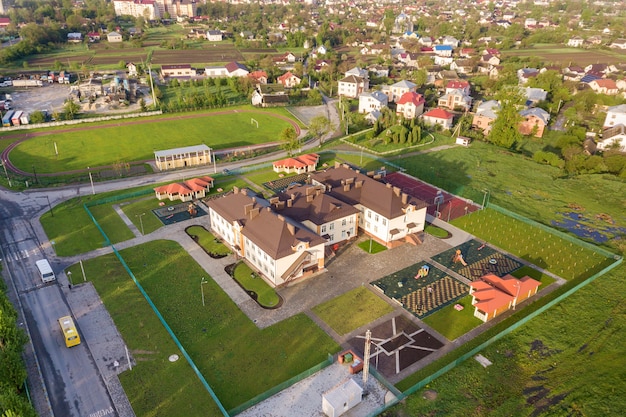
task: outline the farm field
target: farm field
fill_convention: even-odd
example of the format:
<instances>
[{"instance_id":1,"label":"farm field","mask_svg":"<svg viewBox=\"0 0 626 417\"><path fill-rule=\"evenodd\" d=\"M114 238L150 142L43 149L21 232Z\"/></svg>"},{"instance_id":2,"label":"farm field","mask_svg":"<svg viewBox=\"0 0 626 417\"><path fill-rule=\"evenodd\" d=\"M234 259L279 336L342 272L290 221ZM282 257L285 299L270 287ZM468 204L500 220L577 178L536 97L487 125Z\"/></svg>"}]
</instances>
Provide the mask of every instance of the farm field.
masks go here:
<instances>
[{"instance_id":1,"label":"farm field","mask_svg":"<svg viewBox=\"0 0 626 417\"><path fill-rule=\"evenodd\" d=\"M52 132L47 135L34 137L19 144L10 154L11 163L28 172L34 164L40 173L51 173L109 165L121 162L152 160L155 156L153 151L202 144L218 149L245 146L278 141L281 131L295 124L272 112L238 110L238 112L208 112L183 115L147 121L128 122L124 124L112 123L102 125L95 129L89 127L85 129L77 128L64 132ZM239 126L236 136L232 133L232 126ZM251 123L251 117L258 121L259 127ZM55 153L55 142L58 150L58 157Z\"/></svg>"},{"instance_id":2,"label":"farm field","mask_svg":"<svg viewBox=\"0 0 626 417\"><path fill-rule=\"evenodd\" d=\"M608 63L613 64L626 63L626 53L619 52L615 50L569 48L562 45L549 45L536 45L530 48L513 50L508 50L502 51L503 57L534 57L538 58L546 65L559 65L564 67L570 65L576 65L584 67L590 64L601 63Z\"/></svg>"}]
</instances>

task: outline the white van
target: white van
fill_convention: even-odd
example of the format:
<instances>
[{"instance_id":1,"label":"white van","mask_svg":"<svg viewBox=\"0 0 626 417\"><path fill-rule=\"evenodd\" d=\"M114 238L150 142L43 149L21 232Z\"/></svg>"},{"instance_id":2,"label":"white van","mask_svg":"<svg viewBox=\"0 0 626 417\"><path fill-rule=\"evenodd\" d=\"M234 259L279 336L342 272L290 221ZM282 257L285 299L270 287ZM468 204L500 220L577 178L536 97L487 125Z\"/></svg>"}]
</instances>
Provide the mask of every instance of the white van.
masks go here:
<instances>
[{"instance_id":1,"label":"white van","mask_svg":"<svg viewBox=\"0 0 626 417\"><path fill-rule=\"evenodd\" d=\"M46 259L36 261L36 265L39 272L41 278L44 283L50 282L56 279L55 275L49 263Z\"/></svg>"}]
</instances>

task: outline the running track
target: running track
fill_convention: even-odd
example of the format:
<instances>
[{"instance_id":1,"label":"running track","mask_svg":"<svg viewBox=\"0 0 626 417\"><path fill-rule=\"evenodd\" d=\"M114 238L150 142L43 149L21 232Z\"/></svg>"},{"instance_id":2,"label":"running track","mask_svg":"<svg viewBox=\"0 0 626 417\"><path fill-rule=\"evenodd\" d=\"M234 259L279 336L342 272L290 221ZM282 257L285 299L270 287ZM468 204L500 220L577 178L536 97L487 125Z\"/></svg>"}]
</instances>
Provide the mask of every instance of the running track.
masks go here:
<instances>
[{"instance_id":1,"label":"running track","mask_svg":"<svg viewBox=\"0 0 626 417\"><path fill-rule=\"evenodd\" d=\"M51 131L14 134L0 137L0 140L6 140L17 139L1 152L0 157L7 170L23 176L33 176L33 173L24 171L14 166L11 162L9 156L10 152L21 143L31 138L69 132L85 131L106 128L106 126L97 126L80 125L80 127ZM123 123L112 123L108 126L136 125L167 121L199 118L202 117L223 115L236 113L267 114L287 122L292 125L298 136L302 133L298 124L288 117L276 114L243 109L244 110L237 109L217 112L209 112L190 115L183 115L160 118L157 120L152 119L148 120L144 119L128 119ZM38 176L54 176L84 172L88 172L88 169L51 173L39 173ZM276 146L277 142L251 146L243 146L242 149L257 149L266 146ZM238 148L229 148L216 151L217 154L231 152ZM140 165L151 162L152 159L148 160L131 162L131 165ZM101 166L92 168L95 170L111 168L113 166Z\"/></svg>"}]
</instances>

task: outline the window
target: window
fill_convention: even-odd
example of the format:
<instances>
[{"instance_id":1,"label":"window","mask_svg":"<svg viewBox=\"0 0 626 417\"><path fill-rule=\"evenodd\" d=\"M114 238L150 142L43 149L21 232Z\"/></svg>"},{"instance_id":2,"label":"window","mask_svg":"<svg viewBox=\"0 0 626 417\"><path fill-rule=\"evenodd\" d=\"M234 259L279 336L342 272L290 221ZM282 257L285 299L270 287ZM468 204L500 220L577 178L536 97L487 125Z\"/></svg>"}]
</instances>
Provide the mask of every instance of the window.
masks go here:
<instances>
[{"instance_id":1,"label":"window","mask_svg":"<svg viewBox=\"0 0 626 417\"><path fill-rule=\"evenodd\" d=\"M321 229L321 233L326 233L326 225L322 225Z\"/></svg>"},{"instance_id":2,"label":"window","mask_svg":"<svg viewBox=\"0 0 626 417\"><path fill-rule=\"evenodd\" d=\"M329 242L330 240L330 242L334 241L334 234L330 234Z\"/></svg>"},{"instance_id":3,"label":"window","mask_svg":"<svg viewBox=\"0 0 626 417\"><path fill-rule=\"evenodd\" d=\"M382 219L382 223L385 227L387 223L387 219L385 218Z\"/></svg>"},{"instance_id":4,"label":"window","mask_svg":"<svg viewBox=\"0 0 626 417\"><path fill-rule=\"evenodd\" d=\"M371 226L370 222L366 222L366 229L370 229L371 227Z\"/></svg>"},{"instance_id":5,"label":"window","mask_svg":"<svg viewBox=\"0 0 626 417\"><path fill-rule=\"evenodd\" d=\"M374 232L377 233L378 232L378 228L375 224L374 228Z\"/></svg>"},{"instance_id":6,"label":"window","mask_svg":"<svg viewBox=\"0 0 626 417\"><path fill-rule=\"evenodd\" d=\"M371 212L369 209L367 213L368 218L370 218L371 220L372 215L371 217Z\"/></svg>"},{"instance_id":7,"label":"window","mask_svg":"<svg viewBox=\"0 0 626 417\"><path fill-rule=\"evenodd\" d=\"M342 226L346 226L347 222L345 218L342 220Z\"/></svg>"},{"instance_id":8,"label":"window","mask_svg":"<svg viewBox=\"0 0 626 417\"><path fill-rule=\"evenodd\" d=\"M329 228L329 230L334 230L334 223L330 223Z\"/></svg>"},{"instance_id":9,"label":"window","mask_svg":"<svg viewBox=\"0 0 626 417\"><path fill-rule=\"evenodd\" d=\"M378 222L379 220L379 215L375 215L375 222Z\"/></svg>"},{"instance_id":10,"label":"window","mask_svg":"<svg viewBox=\"0 0 626 417\"><path fill-rule=\"evenodd\" d=\"M341 235L342 239L345 239L346 237L346 231L344 230L343 229Z\"/></svg>"}]
</instances>

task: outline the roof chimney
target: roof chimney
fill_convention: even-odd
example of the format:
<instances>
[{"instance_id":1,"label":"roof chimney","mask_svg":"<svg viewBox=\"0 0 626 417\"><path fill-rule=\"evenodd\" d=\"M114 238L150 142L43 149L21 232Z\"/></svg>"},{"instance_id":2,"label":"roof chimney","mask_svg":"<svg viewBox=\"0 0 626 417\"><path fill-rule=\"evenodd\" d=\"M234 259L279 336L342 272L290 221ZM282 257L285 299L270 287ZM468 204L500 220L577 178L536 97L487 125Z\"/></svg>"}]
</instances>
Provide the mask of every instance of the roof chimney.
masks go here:
<instances>
[{"instance_id":1,"label":"roof chimney","mask_svg":"<svg viewBox=\"0 0 626 417\"><path fill-rule=\"evenodd\" d=\"M389 188L393 187L392 186L392 184L390 183L386 183L386 187Z\"/></svg>"},{"instance_id":2,"label":"roof chimney","mask_svg":"<svg viewBox=\"0 0 626 417\"><path fill-rule=\"evenodd\" d=\"M350 184L346 184L345 186L344 184L343 191L346 192L350 190Z\"/></svg>"},{"instance_id":3,"label":"roof chimney","mask_svg":"<svg viewBox=\"0 0 626 417\"><path fill-rule=\"evenodd\" d=\"M407 204L408 200L408 195L406 193L402 193L401 196L402 200L402 204Z\"/></svg>"},{"instance_id":4,"label":"roof chimney","mask_svg":"<svg viewBox=\"0 0 626 417\"><path fill-rule=\"evenodd\" d=\"M234 194L238 194L240 190L239 187L235 186L233 188L233 192Z\"/></svg>"},{"instance_id":5,"label":"roof chimney","mask_svg":"<svg viewBox=\"0 0 626 417\"><path fill-rule=\"evenodd\" d=\"M363 180L359 180L355 182L355 188L361 188L363 185L364 181Z\"/></svg>"},{"instance_id":6,"label":"roof chimney","mask_svg":"<svg viewBox=\"0 0 626 417\"><path fill-rule=\"evenodd\" d=\"M289 231L291 235L295 235L295 226L293 224L287 223L286 223L288 231Z\"/></svg>"},{"instance_id":7,"label":"roof chimney","mask_svg":"<svg viewBox=\"0 0 626 417\"><path fill-rule=\"evenodd\" d=\"M249 219L253 219L257 216L259 215L260 209L261 208L257 207L252 209L251 209L249 213Z\"/></svg>"},{"instance_id":8,"label":"roof chimney","mask_svg":"<svg viewBox=\"0 0 626 417\"><path fill-rule=\"evenodd\" d=\"M292 207L293 203L293 199L289 199L288 201L287 199L287 207Z\"/></svg>"},{"instance_id":9,"label":"roof chimney","mask_svg":"<svg viewBox=\"0 0 626 417\"><path fill-rule=\"evenodd\" d=\"M314 197L314 195L307 195L306 197L306 201L307 203L311 203L313 201Z\"/></svg>"},{"instance_id":10,"label":"roof chimney","mask_svg":"<svg viewBox=\"0 0 626 417\"><path fill-rule=\"evenodd\" d=\"M399 197L400 195L401 189L398 187L393 187L393 191L395 195Z\"/></svg>"},{"instance_id":11,"label":"roof chimney","mask_svg":"<svg viewBox=\"0 0 626 417\"><path fill-rule=\"evenodd\" d=\"M253 203L249 203L244 206L244 215L247 215L252 209L254 205Z\"/></svg>"}]
</instances>

